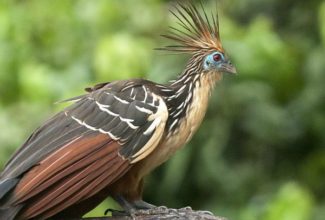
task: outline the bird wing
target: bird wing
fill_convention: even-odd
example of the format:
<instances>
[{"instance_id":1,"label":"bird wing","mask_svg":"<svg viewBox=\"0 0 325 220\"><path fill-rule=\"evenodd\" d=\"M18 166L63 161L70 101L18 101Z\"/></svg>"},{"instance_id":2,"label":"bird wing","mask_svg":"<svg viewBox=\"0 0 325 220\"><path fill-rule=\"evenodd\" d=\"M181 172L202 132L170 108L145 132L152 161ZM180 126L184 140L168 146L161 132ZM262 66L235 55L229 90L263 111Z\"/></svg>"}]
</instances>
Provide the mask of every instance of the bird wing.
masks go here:
<instances>
[{"instance_id":1,"label":"bird wing","mask_svg":"<svg viewBox=\"0 0 325 220\"><path fill-rule=\"evenodd\" d=\"M24 208L24 215L30 217L41 216L51 216L73 204L90 197L122 176L132 165L149 155L155 148L163 135L168 115L167 107L163 99L151 91L149 86L139 83L135 84L130 81L117 81L109 84L80 98L77 102L60 113L37 130L9 162L1 176L1 180L16 179L23 175L14 190L8 203L16 205L26 203L28 208Z\"/></svg>"}]
</instances>

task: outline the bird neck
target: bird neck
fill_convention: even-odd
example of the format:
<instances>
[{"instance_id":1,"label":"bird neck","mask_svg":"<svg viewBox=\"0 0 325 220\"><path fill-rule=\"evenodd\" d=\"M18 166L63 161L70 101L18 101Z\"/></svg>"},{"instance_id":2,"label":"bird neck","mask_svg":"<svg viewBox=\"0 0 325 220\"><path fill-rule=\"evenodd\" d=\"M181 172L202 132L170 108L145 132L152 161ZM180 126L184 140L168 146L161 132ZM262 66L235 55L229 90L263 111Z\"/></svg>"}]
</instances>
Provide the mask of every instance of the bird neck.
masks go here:
<instances>
[{"instance_id":1,"label":"bird neck","mask_svg":"<svg viewBox=\"0 0 325 220\"><path fill-rule=\"evenodd\" d=\"M196 109L204 114L206 110L208 102L207 101L213 88L215 84L221 77L221 73L204 72L201 67L197 65L197 63L202 63L202 62L193 62L191 59L182 74L175 80L171 81L168 87L174 92L166 98L167 103L169 112L170 119L167 123L168 129L171 131L175 131L178 127L183 119L188 117L191 110ZM196 65L192 64L196 63Z\"/></svg>"}]
</instances>

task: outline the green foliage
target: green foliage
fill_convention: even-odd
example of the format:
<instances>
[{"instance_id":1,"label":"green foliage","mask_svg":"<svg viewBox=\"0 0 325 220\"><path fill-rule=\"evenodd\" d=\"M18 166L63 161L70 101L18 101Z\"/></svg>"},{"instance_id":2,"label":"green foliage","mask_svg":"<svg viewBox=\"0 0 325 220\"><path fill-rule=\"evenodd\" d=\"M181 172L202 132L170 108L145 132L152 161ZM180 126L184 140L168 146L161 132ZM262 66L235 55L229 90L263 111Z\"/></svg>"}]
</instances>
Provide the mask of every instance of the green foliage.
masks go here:
<instances>
[{"instance_id":1,"label":"green foliage","mask_svg":"<svg viewBox=\"0 0 325 220\"><path fill-rule=\"evenodd\" d=\"M319 10L319 26L322 39L323 43L323 46L325 46L325 2L323 2L320 7Z\"/></svg>"},{"instance_id":2,"label":"green foliage","mask_svg":"<svg viewBox=\"0 0 325 220\"><path fill-rule=\"evenodd\" d=\"M300 220L311 219L312 217L313 206L314 202L308 191L296 183L292 182L287 182L282 185L279 190L275 195L269 196L271 197L267 203L261 199L250 204L245 208L243 210L241 214L241 218L245 220L277 220L275 219L288 220L295 219Z\"/></svg>"},{"instance_id":3,"label":"green foliage","mask_svg":"<svg viewBox=\"0 0 325 220\"><path fill-rule=\"evenodd\" d=\"M311 219L312 204L312 200L308 192L296 184L292 183L287 183L281 187L280 191L276 195L276 196L270 204L266 211L264 219L267 220L272 220L276 219L289 220L294 219L298 220Z\"/></svg>"},{"instance_id":4,"label":"green foliage","mask_svg":"<svg viewBox=\"0 0 325 220\"><path fill-rule=\"evenodd\" d=\"M147 178L144 199L155 204L177 207L189 205L196 209L207 209L230 219L249 220L296 220L323 219L325 214L325 150L325 90L325 2L320 0L309 1L277 0L247 0L237 1L231 0L219 2L220 31L224 46L239 73L235 78L226 74L214 93L203 125L190 143L169 161ZM165 33L168 25L175 25L175 21L168 13L168 9L174 2L165 0L117 1L98 0L94 1L81 0L71 1L31 1L0 1L0 119L0 168L6 162L15 149L19 147L32 131L46 119L65 106L52 103L83 93L83 88L99 82L121 79L142 77L161 82L171 79L184 68L187 56L168 56L152 49L170 43L158 36ZM87 216L102 215L105 209L118 207L109 199ZM214 1L205 1L208 11L214 7Z\"/></svg>"},{"instance_id":5,"label":"green foliage","mask_svg":"<svg viewBox=\"0 0 325 220\"><path fill-rule=\"evenodd\" d=\"M107 80L107 76L110 76L110 79L114 80L131 78L135 76L142 77L144 76L144 73L148 71L148 67L150 63L151 54L147 52L151 50L150 41L139 39L133 39L127 34L120 33L113 36L106 37L99 41L95 54L94 67L95 67L96 77L97 78L102 81Z\"/></svg>"}]
</instances>

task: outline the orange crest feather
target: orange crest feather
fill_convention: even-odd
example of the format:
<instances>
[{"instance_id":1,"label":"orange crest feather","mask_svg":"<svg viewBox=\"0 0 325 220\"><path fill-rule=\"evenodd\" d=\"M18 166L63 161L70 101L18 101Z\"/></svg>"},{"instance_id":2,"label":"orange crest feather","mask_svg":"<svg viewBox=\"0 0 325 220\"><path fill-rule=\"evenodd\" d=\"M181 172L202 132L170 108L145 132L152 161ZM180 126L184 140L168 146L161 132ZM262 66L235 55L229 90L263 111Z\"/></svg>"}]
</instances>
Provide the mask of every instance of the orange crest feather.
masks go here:
<instances>
[{"instance_id":1,"label":"orange crest feather","mask_svg":"<svg viewBox=\"0 0 325 220\"><path fill-rule=\"evenodd\" d=\"M223 50L220 39L219 32L218 14L212 14L210 20L204 9L201 2L202 12L201 14L192 2L186 5L179 3L175 8L176 12L172 11L171 12L176 18L179 24L183 30L171 26L168 34L161 36L175 41L179 44L175 45L171 45L159 49L170 51L182 53L192 53L197 52L203 50L210 50L212 49Z\"/></svg>"}]
</instances>

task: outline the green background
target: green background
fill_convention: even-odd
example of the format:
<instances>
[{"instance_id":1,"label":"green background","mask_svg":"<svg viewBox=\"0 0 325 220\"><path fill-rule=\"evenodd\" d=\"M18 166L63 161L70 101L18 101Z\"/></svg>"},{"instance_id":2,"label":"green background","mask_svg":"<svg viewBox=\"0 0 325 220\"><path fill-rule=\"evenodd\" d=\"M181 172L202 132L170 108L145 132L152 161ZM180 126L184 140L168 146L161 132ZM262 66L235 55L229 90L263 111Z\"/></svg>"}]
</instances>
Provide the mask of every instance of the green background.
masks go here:
<instances>
[{"instance_id":1,"label":"green background","mask_svg":"<svg viewBox=\"0 0 325 220\"><path fill-rule=\"evenodd\" d=\"M291 220L324 219L325 213L325 1L317 0L306 1L302 0L224 0L218 2L221 36L224 47L238 70L238 76L225 75L213 94L205 121L191 142L170 160L146 179L145 200L154 204L175 207L191 206L195 209L209 210L233 220ZM1 0L0 7L0 168L37 126L64 106L55 102L83 93L83 88L99 82L129 78L144 77L161 83L173 78L184 68L188 55L169 55L152 49L171 43L159 36L166 33L168 25L175 25L176 21L168 11L176 3L172 1L154 0L135 1L131 0L81 0L77 1L23 0L10 1ZM107 207L118 207L109 199L89 215L102 215ZM215 11L215 1L202 1L208 11Z\"/></svg>"}]
</instances>

